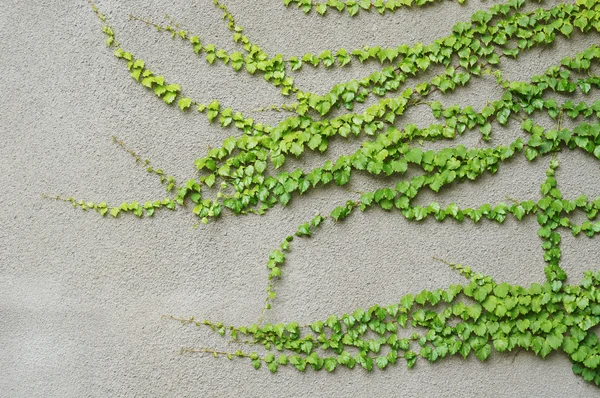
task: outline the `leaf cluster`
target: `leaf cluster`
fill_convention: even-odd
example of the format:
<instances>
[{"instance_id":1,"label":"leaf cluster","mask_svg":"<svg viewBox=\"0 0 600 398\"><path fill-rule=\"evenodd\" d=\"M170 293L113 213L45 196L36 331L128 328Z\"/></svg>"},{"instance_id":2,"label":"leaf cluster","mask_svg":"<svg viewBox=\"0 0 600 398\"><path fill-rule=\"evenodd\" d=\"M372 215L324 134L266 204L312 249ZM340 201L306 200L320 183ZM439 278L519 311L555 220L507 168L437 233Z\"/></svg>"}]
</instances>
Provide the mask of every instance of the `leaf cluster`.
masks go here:
<instances>
[{"instance_id":1,"label":"leaf cluster","mask_svg":"<svg viewBox=\"0 0 600 398\"><path fill-rule=\"evenodd\" d=\"M248 326L227 326L209 321L180 320L209 328L240 343L263 346L267 354L196 349L188 351L249 360L256 369L264 365L274 373L281 365L333 372L338 366L384 369L403 358L410 369L419 358L432 362L455 355L486 360L493 351L528 350L543 358L555 351L566 353L573 363L573 372L600 386L600 345L592 328L600 322L600 273L588 271L579 285L567 284L567 273L560 265L562 231L594 237L600 230L600 198L563 199L556 176L559 164L554 155L561 150L581 150L600 160L600 102L592 97L600 87L600 78L592 73L600 60L600 48L595 44L526 81L506 81L499 69L503 57L516 58L533 47L550 45L560 36L570 39L576 29L585 34L600 31L600 4L594 0L584 0L521 12L525 0L511 0L474 13L468 22L457 23L450 34L427 44L403 45L393 48L367 47L351 50L341 49L283 59L280 54L271 56L250 39L225 6L215 0L240 51L220 49L174 23L164 26L137 17L133 17L186 42L210 64L221 62L237 71L260 75L287 96L294 94L298 102L281 108L295 113L273 127L263 124L214 100L202 103L184 95L182 87L155 73L116 41L114 31L92 2L92 9L102 21L107 45L115 48L114 55L125 63L132 78L169 105L176 104L181 112L198 111L219 128L236 131L194 162L198 175L181 185L144 159L146 170L160 177L173 197L147 202L130 201L117 206L56 196L78 208L116 217L123 213L151 216L160 208L190 207L204 224L225 215L262 214L277 205L285 206L309 191L333 185L346 186L357 173L398 178L397 184L357 193L328 212L302 224L269 254L266 266L268 272L265 304L258 323ZM546 281L526 287L496 281L458 264L448 264L467 278L467 284L402 296L399 302L386 306L377 305L306 325L262 323L277 294L275 290L294 238L314 239L324 223L340 223L355 212L375 207L399 213L410 221L502 222L512 216L518 221L535 216L539 225L538 233L544 253ZM454 203L443 206L435 202L419 207L413 200L424 190L443 193L444 187L496 173L505 161L523 155L528 161L549 160L540 200L515 200L464 209ZM342 68L353 61L380 61L382 68L366 77L336 84L325 96L302 90L295 85L292 75L306 65ZM407 6L422 6L434 0L330 0L320 3L309 0L284 0L285 6L295 3L302 11L323 14L332 9L354 16L361 10L383 13ZM493 73L503 94L476 111L473 106L445 106L431 98L433 93L448 94L468 85L471 80ZM435 150L423 149L423 142L450 141L475 129L484 141L492 140L494 127L519 124L524 136L506 145L468 147L457 145ZM326 153L332 140L365 137L363 144L355 152L330 159L315 167L286 170L286 162L310 152ZM428 107L438 122L424 127L398 123L409 108L418 106ZM406 81L423 75L437 65L443 71L410 88ZM548 129L535 122L539 115L550 117L557 124ZM360 113L353 108L373 96L381 97ZM578 224L572 220L575 211L584 211L588 220ZM119 140L114 140L140 163L141 157ZM580 93L584 101L555 99ZM409 338L399 332L407 327L415 331ZM562 125L568 117L572 129ZM330 115L346 109L339 117ZM419 171L406 178L407 171Z\"/></svg>"}]
</instances>

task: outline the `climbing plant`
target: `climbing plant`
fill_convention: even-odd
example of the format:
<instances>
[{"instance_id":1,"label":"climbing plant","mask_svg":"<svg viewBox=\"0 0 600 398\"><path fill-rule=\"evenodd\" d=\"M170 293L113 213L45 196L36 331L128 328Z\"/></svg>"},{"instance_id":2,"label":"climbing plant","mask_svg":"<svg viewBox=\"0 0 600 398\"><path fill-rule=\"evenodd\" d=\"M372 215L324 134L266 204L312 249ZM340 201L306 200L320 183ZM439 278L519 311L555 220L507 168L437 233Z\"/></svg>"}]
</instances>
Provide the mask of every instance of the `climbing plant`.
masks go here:
<instances>
[{"instance_id":1,"label":"climbing plant","mask_svg":"<svg viewBox=\"0 0 600 398\"><path fill-rule=\"evenodd\" d=\"M89 3L103 25L107 45L123 60L132 78L171 107L174 103L183 112L198 111L219 127L238 131L194 162L199 174L182 184L145 160L118 138L113 139L166 185L167 198L141 203L128 201L117 206L56 196L84 210L94 210L103 216L119 217L124 212L146 217L166 208L172 210L189 203L202 223L214 222L223 215L263 214L275 206L285 206L314 188L348 184L357 171L374 176L395 176L399 182L373 191L356 193L345 203L300 225L268 255L265 303L257 323L249 326L231 326L211 321L172 317L184 323L207 327L242 344L263 346L268 354L249 351L224 352L210 348L190 348L183 351L246 359L257 369L264 365L274 373L279 366L332 371L339 367L387 368L402 358L411 369L419 358L432 362L457 354L466 358L472 353L483 362L493 351L528 350L543 358L554 351L564 352L573 363L573 372L600 386L600 343L592 328L600 323L600 271L588 270L579 284L568 284L566 271L560 266L562 233L592 237L600 232L600 198L564 199L559 187L560 172L556 152L578 149L600 160L600 100L596 100L600 79L592 70L600 62L600 47L595 45L570 56L527 81L508 81L499 68L504 57L517 58L531 48L550 45L559 37L570 39L575 30L585 34L600 31L600 1L580 0L545 8L540 4L527 8L525 0L510 0L473 13L469 22L456 23L449 34L428 44L331 50L288 58L269 54L247 36L226 7L216 0L235 42L240 44L244 51L230 52L207 42L169 18L162 24L136 15L131 17L189 44L190 50L210 63L223 63L238 72L260 76L296 102L263 108L289 112L289 117L273 126L260 123L216 101L201 103L185 95L182 87L152 70L117 41L114 30L94 3ZM539 224L538 234L544 253L546 281L524 287L494 280L465 266L441 260L466 278L465 284L405 295L395 303L332 316L306 325L263 323L264 315L276 302L276 288L294 239L311 239L323 223L339 222L358 211L368 211L372 206L399 213L415 223L428 218L478 223L485 219L499 224L512 217L519 221L535 217ZM446 186L496 173L505 161L519 156L549 163L539 200L516 199L470 208L434 203L418 206L413 201L424 189L442 193ZM380 62L381 68L364 78L338 83L324 96L298 88L292 74L304 67L342 68L349 63ZM348 12L350 18L360 12L394 12L408 6L436 7L434 0L330 0L318 3L311 0L283 0L286 6L295 5L306 13ZM430 98L432 93L450 94L468 85L472 77L492 75L503 93L477 111L472 107L446 106ZM359 149L312 168L279 171L290 158L302 157L306 152L326 152L332 138L365 137ZM464 134L480 134L482 141L490 141L495 125L506 126L509 120L518 122L525 136L506 145L466 148L449 142ZM402 122L402 116L410 107L425 106L439 122L422 128ZM419 144L425 141L448 141L450 145L440 150L423 150ZM551 129L541 126L535 119L547 115L556 123ZM436 68L442 72L421 82L407 84ZM577 224L571 217L577 209L586 213L587 221ZM410 326L423 330L407 338L397 332ZM354 112L354 106L371 98L373 103L361 112ZM410 178L404 176L409 168L419 168L422 173ZM567 97L579 94L586 99L577 103ZM565 101L550 97L557 92Z\"/></svg>"}]
</instances>

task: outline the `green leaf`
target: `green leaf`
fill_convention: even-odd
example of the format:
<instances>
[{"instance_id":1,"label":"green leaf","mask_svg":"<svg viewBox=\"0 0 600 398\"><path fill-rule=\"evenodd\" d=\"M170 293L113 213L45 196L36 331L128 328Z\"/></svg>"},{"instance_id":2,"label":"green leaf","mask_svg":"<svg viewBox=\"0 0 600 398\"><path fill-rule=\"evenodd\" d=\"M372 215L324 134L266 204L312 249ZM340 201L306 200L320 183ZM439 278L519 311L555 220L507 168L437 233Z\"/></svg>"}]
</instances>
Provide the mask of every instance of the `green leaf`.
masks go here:
<instances>
[{"instance_id":1,"label":"green leaf","mask_svg":"<svg viewBox=\"0 0 600 398\"><path fill-rule=\"evenodd\" d=\"M183 97L185 98L181 98L178 102L178 105L179 107L182 111L190 107L190 106L192 102L191 98Z\"/></svg>"},{"instance_id":2,"label":"green leaf","mask_svg":"<svg viewBox=\"0 0 600 398\"><path fill-rule=\"evenodd\" d=\"M338 361L334 358L326 358L324 361L324 365L325 369L329 372L333 372L336 369Z\"/></svg>"},{"instance_id":3,"label":"green leaf","mask_svg":"<svg viewBox=\"0 0 600 398\"><path fill-rule=\"evenodd\" d=\"M504 338L500 338L502 339L495 339L493 342L494 347L498 352L502 352L506 350L508 347L508 340Z\"/></svg>"},{"instance_id":4,"label":"green leaf","mask_svg":"<svg viewBox=\"0 0 600 398\"><path fill-rule=\"evenodd\" d=\"M475 351L475 355L482 361L485 361L489 356L491 353L491 346L487 343Z\"/></svg>"},{"instance_id":5,"label":"green leaf","mask_svg":"<svg viewBox=\"0 0 600 398\"><path fill-rule=\"evenodd\" d=\"M296 235L300 237L301 236L311 236L312 234L311 228L309 224L310 223L302 223L298 228Z\"/></svg>"},{"instance_id":6,"label":"green leaf","mask_svg":"<svg viewBox=\"0 0 600 398\"><path fill-rule=\"evenodd\" d=\"M177 93L168 91L162 97L165 103L170 104L174 101L177 95Z\"/></svg>"},{"instance_id":7,"label":"green leaf","mask_svg":"<svg viewBox=\"0 0 600 398\"><path fill-rule=\"evenodd\" d=\"M287 356L282 354L282 355L279 356L277 360L278 364L282 365L286 365L288 363L288 359Z\"/></svg>"},{"instance_id":8,"label":"green leaf","mask_svg":"<svg viewBox=\"0 0 600 398\"><path fill-rule=\"evenodd\" d=\"M573 31L573 27L570 23L566 22L561 26L560 30L565 36L569 37L572 31Z\"/></svg>"},{"instance_id":9,"label":"green leaf","mask_svg":"<svg viewBox=\"0 0 600 398\"><path fill-rule=\"evenodd\" d=\"M371 371L373 368L373 359L365 354L359 353L354 357L355 361L368 371Z\"/></svg>"},{"instance_id":10,"label":"green leaf","mask_svg":"<svg viewBox=\"0 0 600 398\"><path fill-rule=\"evenodd\" d=\"M490 312L493 312L495 309L497 305L497 298L494 296L487 296L487 297L482 304L485 309Z\"/></svg>"},{"instance_id":11,"label":"green leaf","mask_svg":"<svg viewBox=\"0 0 600 398\"><path fill-rule=\"evenodd\" d=\"M316 106L315 109L323 116L329 111L331 107L331 103L328 101L321 101L323 102L319 102Z\"/></svg>"},{"instance_id":12,"label":"green leaf","mask_svg":"<svg viewBox=\"0 0 600 398\"><path fill-rule=\"evenodd\" d=\"M273 362L268 363L267 368L268 366L269 371L273 373L276 373L279 365L278 362L273 361Z\"/></svg>"},{"instance_id":13,"label":"green leaf","mask_svg":"<svg viewBox=\"0 0 600 398\"><path fill-rule=\"evenodd\" d=\"M470 317L474 319L472 320L477 320L480 316L482 311L482 307L478 305L470 305L472 306L467 306L467 307L466 311L469 316Z\"/></svg>"},{"instance_id":14,"label":"green leaf","mask_svg":"<svg viewBox=\"0 0 600 398\"><path fill-rule=\"evenodd\" d=\"M419 148L411 148L410 150L405 153L405 159L409 162L420 164L422 160L423 155L423 151Z\"/></svg>"},{"instance_id":15,"label":"green leaf","mask_svg":"<svg viewBox=\"0 0 600 398\"><path fill-rule=\"evenodd\" d=\"M298 157L299 156L303 153L304 148L303 145L300 144L296 142L293 142L290 147L289 151L293 154Z\"/></svg>"},{"instance_id":16,"label":"green leaf","mask_svg":"<svg viewBox=\"0 0 600 398\"><path fill-rule=\"evenodd\" d=\"M414 302L414 296L411 294L407 294L401 299L400 304L401 304L403 308L410 310L411 309Z\"/></svg>"},{"instance_id":17,"label":"green leaf","mask_svg":"<svg viewBox=\"0 0 600 398\"><path fill-rule=\"evenodd\" d=\"M376 358L376 364L379 369L384 369L388 364L388 360L387 356L380 356Z\"/></svg>"},{"instance_id":18,"label":"green leaf","mask_svg":"<svg viewBox=\"0 0 600 398\"><path fill-rule=\"evenodd\" d=\"M507 296L507 295L510 290L510 286L508 283L504 282L494 287L493 291L495 295L499 298L503 298Z\"/></svg>"},{"instance_id":19,"label":"green leaf","mask_svg":"<svg viewBox=\"0 0 600 398\"><path fill-rule=\"evenodd\" d=\"M281 154L274 156L271 159L273 164L276 169L283 165L285 161L285 157Z\"/></svg>"}]
</instances>

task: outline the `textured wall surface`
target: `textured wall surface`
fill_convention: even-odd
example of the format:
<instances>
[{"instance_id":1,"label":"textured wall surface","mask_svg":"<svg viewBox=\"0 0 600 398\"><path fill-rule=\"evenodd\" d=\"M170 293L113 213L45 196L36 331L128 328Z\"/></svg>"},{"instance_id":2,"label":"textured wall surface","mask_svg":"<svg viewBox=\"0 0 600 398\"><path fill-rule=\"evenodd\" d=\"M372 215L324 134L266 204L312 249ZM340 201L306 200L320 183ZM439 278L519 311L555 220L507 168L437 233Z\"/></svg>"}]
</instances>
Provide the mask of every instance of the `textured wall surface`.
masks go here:
<instances>
[{"instance_id":1,"label":"textured wall surface","mask_svg":"<svg viewBox=\"0 0 600 398\"><path fill-rule=\"evenodd\" d=\"M420 359L411 371L402 364L369 374L361 369L300 373L287 366L274 375L263 368L256 372L248 362L213 358L209 355L179 355L181 346L227 347L227 341L209 331L160 318L164 314L221 320L228 324L251 324L257 320L264 301L266 256L281 240L318 211L326 214L352 195L342 189L316 190L294 200L287 208L277 207L264 216L232 217L194 228L197 218L187 209L159 212L152 218L104 218L77 210L65 203L42 199L42 192L116 204L133 200L143 201L166 197L162 186L109 138L114 134L182 182L194 176L193 160L235 132L207 123L205 116L169 107L132 80L123 64L104 44L99 22L84 0L46 0L34 1L3 1L0 17L0 90L0 317L0 395L9 397L206 396L596 396L599 390L573 374L567 356L554 353L544 360L528 352L494 353L488 361L450 359L431 365ZM273 311L266 317L269 322L308 322L378 303L391 304L404 294L464 282L459 275L431 257L467 264L502 281L524 284L544 280L542 251L534 217L520 224L509 219L504 225L443 222L409 223L399 214L370 210L336 225L329 223L311 239L299 241L290 252ZM186 95L203 102L216 99L261 121L275 123L286 116L278 113L249 113L253 109L285 101L278 90L259 77L235 72L223 65L209 65L186 45L128 18L130 13L160 21L166 12L206 41L233 51L237 48L212 1L104 0L98 4L115 29L118 41L170 81L181 83ZM325 17L307 16L295 8L286 9L279 0L225 1L246 33L270 54L296 55L343 47L350 49L366 45L394 46L404 43L428 42L450 32L453 23L467 19L475 10L491 6L491 1L444 2L421 9L403 10L383 16L362 13L357 19L331 12ZM536 200L548 163L547 157L530 163L520 158L502 165L497 175L485 175L476 183L465 182L419 200L470 206L501 201L508 197ZM566 197L600 195L599 162L580 152L562 151L557 180ZM571 41L559 39L553 47L529 51L517 62L504 62L506 78L523 80L598 40L598 36L575 35ZM571 282L578 282L584 269L598 269L599 241L563 233L564 264ZM348 68L330 70L306 68L295 77L299 87L324 94L334 83L364 76L379 67L377 63L354 64ZM472 105L478 110L501 93L492 78L479 78L452 95L440 97L444 104ZM513 140L522 131L514 124L495 130L492 145ZM361 143L336 141L329 150L332 154L350 151ZM430 123L431 117L410 111L401 122ZM377 187L383 182L366 178L353 182L353 188ZM475 131L459 140L466 145L483 145Z\"/></svg>"}]
</instances>

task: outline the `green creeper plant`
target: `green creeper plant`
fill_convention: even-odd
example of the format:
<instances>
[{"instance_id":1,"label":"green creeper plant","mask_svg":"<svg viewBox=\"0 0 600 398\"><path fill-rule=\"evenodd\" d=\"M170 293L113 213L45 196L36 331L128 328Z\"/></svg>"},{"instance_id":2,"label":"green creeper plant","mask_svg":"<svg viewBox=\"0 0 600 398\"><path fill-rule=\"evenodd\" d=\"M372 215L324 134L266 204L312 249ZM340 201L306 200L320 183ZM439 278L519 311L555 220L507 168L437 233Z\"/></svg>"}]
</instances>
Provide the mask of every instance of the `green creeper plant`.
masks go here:
<instances>
[{"instance_id":1,"label":"green creeper plant","mask_svg":"<svg viewBox=\"0 0 600 398\"><path fill-rule=\"evenodd\" d=\"M230 52L205 42L173 21L164 25L136 16L132 17L189 44L194 53L205 58L208 63L222 62L238 72L261 76L279 89L284 97L296 96L293 103L263 108L290 111L291 115L275 126L264 125L216 101L201 103L185 95L181 86L150 70L146 63L121 46L114 32L94 3L89 4L102 22L107 44L123 60L132 78L166 103L184 112L199 111L220 128L237 131L194 163L200 173L181 185L116 138L112 138L166 185L167 197L143 203L127 202L117 205L55 196L85 210L94 210L102 216L132 213L140 217L193 202L193 211L203 223L213 222L224 214L263 214L273 207L301 200L304 193L317 187L348 184L357 171L376 176L395 176L398 184L367 192L352 192L346 203L303 223L268 255L265 304L257 323L247 326L228 326L219 322L171 317L183 323L209 327L241 344L262 345L268 354L242 351L229 352L206 348L186 348L185 352L205 352L229 358L247 358L256 369L264 365L273 373L281 366L333 371L340 366L384 369L403 358L410 369L418 359L434 362L454 354L486 360L493 351L528 350L543 358L555 350L566 354L573 363L573 372L600 386L600 343L592 328L600 323L600 271L588 270L579 284L567 284L567 272L560 266L562 233L584 234L591 238L600 232L600 198L564 199L558 185L559 167L555 154L564 150L580 150L600 160L600 101L597 96L600 80L592 71L600 60L600 46L594 45L567 58L526 82L505 80L499 67L504 57L516 58L531 48L552 44L558 36L570 39L575 29L584 34L600 31L600 1L584 0L523 12L524 0L510 0L473 13L470 22L458 22L449 34L428 44L402 45L395 47L327 50L318 55L306 54L285 59L280 54L270 55L252 41L223 4L216 0L234 40L242 45L244 52ZM277 281L283 277L285 261L294 239L311 239L321 225L330 222L340 223L354 213L377 206L416 222L429 218L478 223L483 219L500 223L513 216L518 221L536 216L544 257L546 281L525 287L496 281L465 266L443 261L466 278L465 284L402 296L398 302L385 306L378 305L304 325L263 323L265 314L275 302ZM529 161L541 158L548 162L547 179L540 185L541 200L513 200L471 208L433 203L421 207L413 202L422 190L443 191L443 187L495 173L506 160L522 155ZM336 84L325 96L303 90L294 83L293 74L305 64L333 68L371 60L380 62L381 68L366 77ZM473 107L445 106L431 99L432 92L451 93L469 84L473 77L493 75L503 94L476 112ZM351 17L361 11L393 12L406 6L435 6L435 2L414 0L337 1L283 0L286 7L293 3L305 12L347 11ZM511 120L518 121L526 138L518 138L507 145L468 148L451 144L440 150L424 150L417 144L427 141L449 141L464 134L480 134L482 142L491 140L494 123L504 126ZM360 135L366 139L358 150L326 161L318 167L279 172L286 161L310 151L326 153L331 139L342 139ZM401 122L406 109L418 106L428 107L438 122L422 128ZM435 66L443 72L409 87L407 79L420 77ZM585 101L557 100L551 94L570 95L581 94ZM546 115L556 122L552 128L543 128L535 119ZM354 112L354 105L381 96L362 112ZM577 209L586 213L587 221L577 224L571 217ZM407 339L397 332L408 327L419 328ZM408 179L405 174L410 167L421 173ZM207 197L208 188L218 188L216 195ZM565 128L567 118L575 128Z\"/></svg>"},{"instance_id":2,"label":"green creeper plant","mask_svg":"<svg viewBox=\"0 0 600 398\"><path fill-rule=\"evenodd\" d=\"M306 14L314 10L321 15L325 15L330 9L341 13L345 11L351 16L357 15L359 11L377 11L380 15L389 12L394 12L403 7L415 7L427 5L429 3L433 3L437 0L373 0L348 0L344 1L336 0L329 0L322 2L314 2L311 0L282 0L286 7L293 3ZM467 0L458 0L458 3L462 4Z\"/></svg>"}]
</instances>

